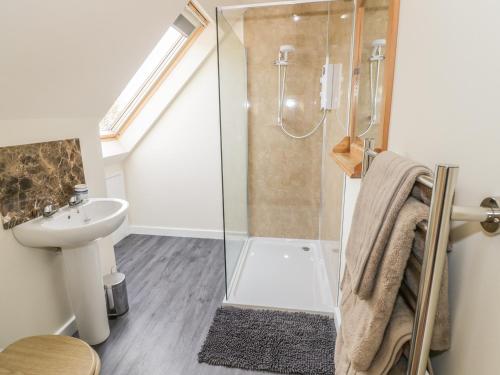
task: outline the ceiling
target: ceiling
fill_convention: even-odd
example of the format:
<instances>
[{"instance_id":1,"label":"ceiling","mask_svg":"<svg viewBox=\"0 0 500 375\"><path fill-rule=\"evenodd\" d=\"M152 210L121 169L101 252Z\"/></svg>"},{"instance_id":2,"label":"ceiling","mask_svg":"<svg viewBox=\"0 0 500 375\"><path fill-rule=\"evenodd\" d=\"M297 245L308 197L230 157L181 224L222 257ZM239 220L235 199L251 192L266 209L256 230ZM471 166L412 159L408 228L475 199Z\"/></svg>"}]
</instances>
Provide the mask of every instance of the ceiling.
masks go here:
<instances>
[{"instance_id":1,"label":"ceiling","mask_svg":"<svg viewBox=\"0 0 500 375\"><path fill-rule=\"evenodd\" d=\"M0 3L0 119L45 118L102 118L114 101L160 38L186 4L188 0L52 0L48 1L32 0L7 0ZM215 19L215 6L268 2L270 0L197 0L201 7Z\"/></svg>"},{"instance_id":2,"label":"ceiling","mask_svg":"<svg viewBox=\"0 0 500 375\"><path fill-rule=\"evenodd\" d=\"M215 8L218 6L226 6L239 5L252 4L265 3L278 2L281 0L223 0L198 0L201 6L215 19Z\"/></svg>"},{"instance_id":3,"label":"ceiling","mask_svg":"<svg viewBox=\"0 0 500 375\"><path fill-rule=\"evenodd\" d=\"M48 1L32 0L7 0L0 3L0 119L31 118L102 117L164 32L184 7L188 0L52 0Z\"/></svg>"},{"instance_id":4,"label":"ceiling","mask_svg":"<svg viewBox=\"0 0 500 375\"><path fill-rule=\"evenodd\" d=\"M208 12L215 18L215 9L216 7L240 5L257 4L263 3L267 4L279 2L283 3L289 1L305 2L326 1L324 0L198 0L198 3ZM386 0L376 0L379 1L388 1ZM351 0L344 0L349 1ZM337 1L333 0L331 1Z\"/></svg>"}]
</instances>

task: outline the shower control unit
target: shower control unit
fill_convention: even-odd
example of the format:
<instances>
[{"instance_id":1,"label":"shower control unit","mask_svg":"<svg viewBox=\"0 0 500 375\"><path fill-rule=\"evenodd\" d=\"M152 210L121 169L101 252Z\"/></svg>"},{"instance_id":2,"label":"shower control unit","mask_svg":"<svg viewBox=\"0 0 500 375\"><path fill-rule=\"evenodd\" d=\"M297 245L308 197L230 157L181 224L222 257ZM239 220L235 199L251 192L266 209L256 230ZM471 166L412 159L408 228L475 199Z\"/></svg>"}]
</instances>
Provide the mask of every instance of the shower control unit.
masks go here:
<instances>
[{"instance_id":1,"label":"shower control unit","mask_svg":"<svg viewBox=\"0 0 500 375\"><path fill-rule=\"evenodd\" d=\"M280 45L277 60L274 61L274 65L278 67L278 109L277 124L286 135L294 139L304 139L314 134L325 122L328 111L339 109L340 99L340 89L342 64L329 64L327 55L325 65L323 65L320 81L321 90L320 91L320 105L322 112L322 117L307 133L300 135L294 134L286 129L284 119L284 109L285 105L287 72L290 58L292 53L296 51L293 45Z\"/></svg>"},{"instance_id":2,"label":"shower control unit","mask_svg":"<svg viewBox=\"0 0 500 375\"><path fill-rule=\"evenodd\" d=\"M320 101L321 109L326 110L338 110L340 103L340 90L341 80L342 64L332 64L328 63L323 65L321 78L320 79L321 88L320 95Z\"/></svg>"}]
</instances>

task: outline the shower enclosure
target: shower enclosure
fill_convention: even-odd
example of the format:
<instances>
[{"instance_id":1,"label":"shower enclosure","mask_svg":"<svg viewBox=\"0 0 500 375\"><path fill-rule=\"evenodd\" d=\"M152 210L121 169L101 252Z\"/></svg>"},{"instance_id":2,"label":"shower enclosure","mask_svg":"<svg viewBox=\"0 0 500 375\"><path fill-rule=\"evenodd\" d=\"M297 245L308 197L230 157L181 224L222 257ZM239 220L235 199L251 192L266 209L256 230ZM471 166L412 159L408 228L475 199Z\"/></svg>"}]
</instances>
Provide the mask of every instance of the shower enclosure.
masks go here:
<instances>
[{"instance_id":1,"label":"shower enclosure","mask_svg":"<svg viewBox=\"0 0 500 375\"><path fill-rule=\"evenodd\" d=\"M343 174L329 155L331 148L347 134L353 34L354 1L291 2L279 3L218 8L217 15L221 148L222 155L226 284L225 304L327 313L333 313L336 307L339 281L341 217L343 188Z\"/></svg>"}]
</instances>

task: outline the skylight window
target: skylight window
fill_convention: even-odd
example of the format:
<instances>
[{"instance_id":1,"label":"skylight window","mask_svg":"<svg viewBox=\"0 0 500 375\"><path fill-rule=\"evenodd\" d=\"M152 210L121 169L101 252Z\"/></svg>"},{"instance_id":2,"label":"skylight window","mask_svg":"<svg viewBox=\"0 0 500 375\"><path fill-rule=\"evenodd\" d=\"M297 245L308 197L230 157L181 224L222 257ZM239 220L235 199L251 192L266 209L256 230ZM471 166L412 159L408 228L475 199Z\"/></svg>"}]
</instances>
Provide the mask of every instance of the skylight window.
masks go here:
<instances>
[{"instance_id":1,"label":"skylight window","mask_svg":"<svg viewBox=\"0 0 500 375\"><path fill-rule=\"evenodd\" d=\"M102 138L116 138L124 128L127 121L148 94L161 79L163 75L179 56L181 51L186 48L189 40L197 34L196 31L201 30L204 26L206 21L197 10L192 3L189 3L187 8L182 14L178 16L173 25L168 29L137 71L101 121L99 125Z\"/></svg>"}]
</instances>

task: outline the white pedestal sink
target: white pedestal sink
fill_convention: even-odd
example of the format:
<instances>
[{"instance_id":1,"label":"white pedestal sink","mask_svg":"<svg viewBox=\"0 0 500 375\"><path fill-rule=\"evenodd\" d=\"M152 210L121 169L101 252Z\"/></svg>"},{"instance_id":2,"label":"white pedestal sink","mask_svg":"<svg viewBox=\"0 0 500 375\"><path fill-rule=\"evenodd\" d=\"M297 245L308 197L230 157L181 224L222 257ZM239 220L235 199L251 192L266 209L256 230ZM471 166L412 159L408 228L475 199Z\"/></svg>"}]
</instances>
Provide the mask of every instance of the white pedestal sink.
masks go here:
<instances>
[{"instance_id":1,"label":"white pedestal sink","mask_svg":"<svg viewBox=\"0 0 500 375\"><path fill-rule=\"evenodd\" d=\"M91 199L83 204L76 207L65 207L50 218L40 217L17 226L13 228L14 237L24 246L44 248L49 247L60 247L62 250L66 284L71 305L75 315L80 337L89 344L94 345L105 341L110 334L106 308L100 262L99 250L96 240L109 235L121 225L125 218L128 207L128 202L118 199Z\"/></svg>"}]
</instances>

